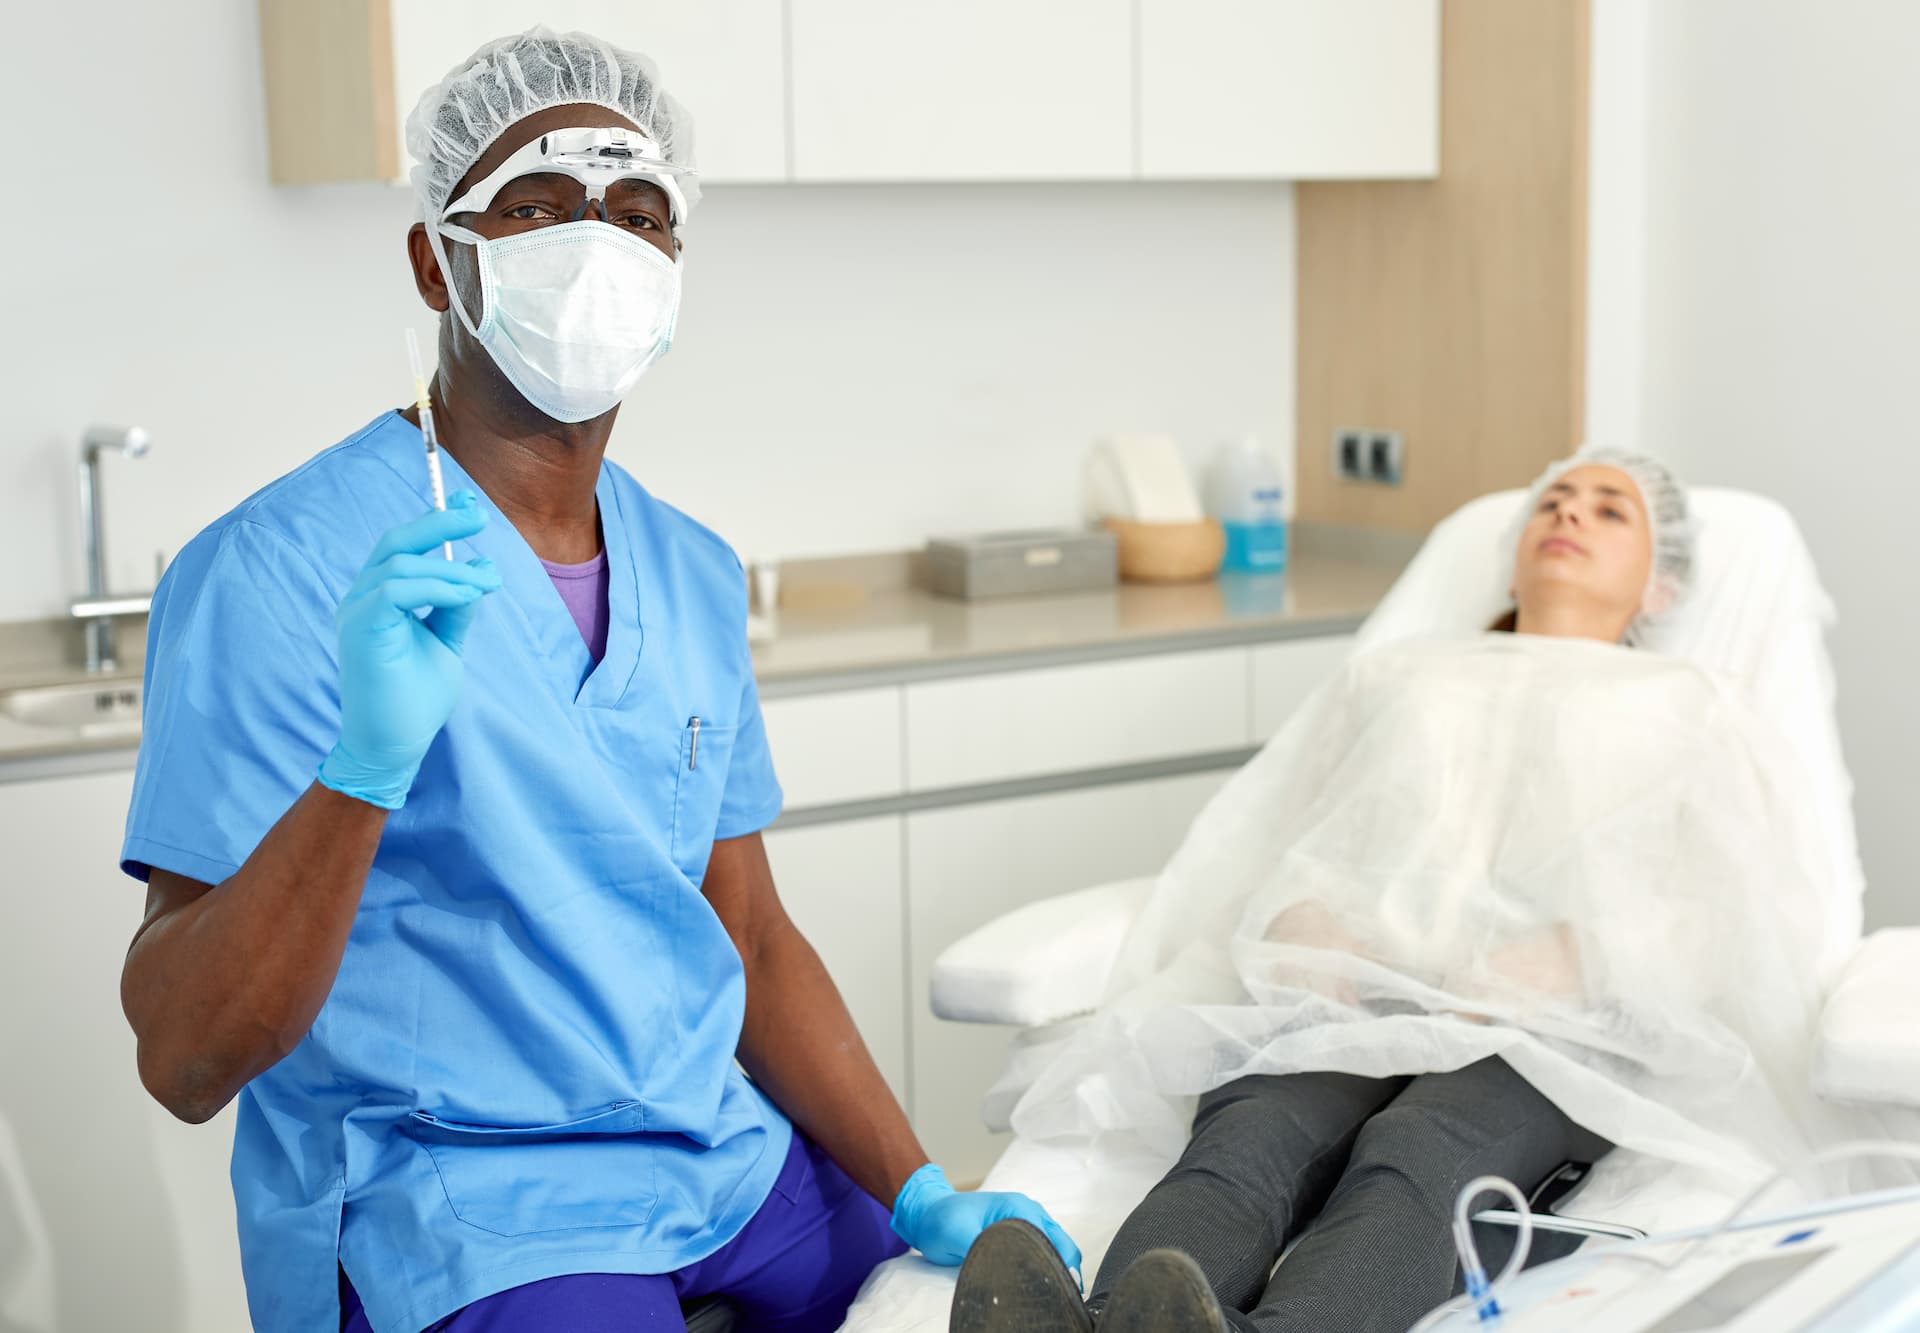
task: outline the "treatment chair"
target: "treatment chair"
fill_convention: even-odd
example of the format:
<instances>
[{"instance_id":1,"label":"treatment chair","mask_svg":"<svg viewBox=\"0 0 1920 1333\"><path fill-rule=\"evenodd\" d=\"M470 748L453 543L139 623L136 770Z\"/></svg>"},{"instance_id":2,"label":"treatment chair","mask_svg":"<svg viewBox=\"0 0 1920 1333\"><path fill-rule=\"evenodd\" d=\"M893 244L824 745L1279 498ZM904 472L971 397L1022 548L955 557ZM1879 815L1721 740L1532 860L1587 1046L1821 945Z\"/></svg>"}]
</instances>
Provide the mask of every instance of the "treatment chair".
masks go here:
<instances>
[{"instance_id":1,"label":"treatment chair","mask_svg":"<svg viewBox=\"0 0 1920 1333\"><path fill-rule=\"evenodd\" d=\"M1779 725L1815 790L1830 894L1823 964L1830 985L1813 1063L1815 1092L1838 1101L1920 1107L1920 1031L1910 1019L1920 1008L1920 929L1882 930L1862 942L1862 882L1850 806L1851 784L1840 751L1825 634L1834 614L1804 542L1788 512L1767 498L1705 487L1690 493L1701 528L1695 589L1651 647L1745 681L1755 705ZM1022 1028L1001 1081L984 1096L983 1119L1000 1130L1049 1049L1099 1004L1123 938L1155 881L1147 878L1080 889L1009 912L951 945L934 964L930 999L935 1015L948 1020ZM1442 522L1358 633L1355 654L1413 637L1480 632L1505 611L1509 548L1526 496L1513 490L1473 500ZM1148 1153L1089 1172L1080 1147L1015 1138L984 1181L984 1188L1024 1191L1046 1206L1082 1246L1089 1281L1120 1222L1172 1163ZM956 1273L910 1255L883 1265L868 1282L844 1327L852 1333L945 1330ZM1635 1188L1606 1221L1558 1219L1545 1224L1567 1240L1547 1250L1565 1252L1593 1236L1633 1236L1710 1216L1734 1202L1680 1186ZM1598 1185L1614 1159L1607 1159L1591 1173Z\"/></svg>"}]
</instances>

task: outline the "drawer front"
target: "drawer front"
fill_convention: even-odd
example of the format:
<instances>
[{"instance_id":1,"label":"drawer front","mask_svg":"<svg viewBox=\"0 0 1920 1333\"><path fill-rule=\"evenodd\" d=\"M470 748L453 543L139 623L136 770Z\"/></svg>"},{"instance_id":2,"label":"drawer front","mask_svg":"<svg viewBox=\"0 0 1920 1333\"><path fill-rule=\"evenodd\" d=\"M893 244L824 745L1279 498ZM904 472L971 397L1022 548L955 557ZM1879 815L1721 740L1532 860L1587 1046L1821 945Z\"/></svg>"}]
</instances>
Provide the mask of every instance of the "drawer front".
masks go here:
<instances>
[{"instance_id":1,"label":"drawer front","mask_svg":"<svg viewBox=\"0 0 1920 1333\"><path fill-rule=\"evenodd\" d=\"M784 791L787 810L896 795L903 791L900 688L887 687L769 700L762 704L774 766Z\"/></svg>"},{"instance_id":2,"label":"drawer front","mask_svg":"<svg viewBox=\"0 0 1920 1333\"><path fill-rule=\"evenodd\" d=\"M1245 746L1250 726L1247 649L1232 648L929 682L906 686L907 789L919 791L1121 765Z\"/></svg>"},{"instance_id":3,"label":"drawer front","mask_svg":"<svg viewBox=\"0 0 1920 1333\"><path fill-rule=\"evenodd\" d=\"M1352 650L1354 639L1350 634L1261 645L1252 650L1252 744L1265 744L1312 692L1335 674Z\"/></svg>"}]
</instances>

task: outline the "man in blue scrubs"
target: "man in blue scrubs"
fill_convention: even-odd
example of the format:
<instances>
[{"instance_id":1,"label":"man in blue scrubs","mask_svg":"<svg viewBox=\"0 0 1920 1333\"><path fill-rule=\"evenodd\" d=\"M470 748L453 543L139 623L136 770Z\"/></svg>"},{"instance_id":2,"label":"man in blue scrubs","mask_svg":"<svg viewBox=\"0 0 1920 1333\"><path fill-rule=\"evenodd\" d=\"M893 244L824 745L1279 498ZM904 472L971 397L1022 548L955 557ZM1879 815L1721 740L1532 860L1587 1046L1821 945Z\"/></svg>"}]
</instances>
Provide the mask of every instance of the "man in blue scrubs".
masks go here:
<instances>
[{"instance_id":1,"label":"man in blue scrubs","mask_svg":"<svg viewBox=\"0 0 1920 1333\"><path fill-rule=\"evenodd\" d=\"M951 1265L991 1221L1021 1216L1044 1228L1075 1265L1073 1243L1026 1197L953 1192L919 1146L816 955L782 911L758 833L780 809L744 633L745 580L726 545L602 459L620 399L669 342L679 299L678 228L693 200L686 119L643 60L587 37L536 31L486 46L425 98L408 125L424 219L407 237L419 293L442 317L433 397L452 502L435 512L417 415L390 411L218 519L176 559L154 601L147 666L146 728L122 861L149 893L121 985L145 1085L176 1116L198 1122L240 1097L232 1171L251 1312L260 1330L681 1329L681 1300L725 1294L754 1329L832 1329L872 1265L910 1246Z\"/></svg>"}]
</instances>

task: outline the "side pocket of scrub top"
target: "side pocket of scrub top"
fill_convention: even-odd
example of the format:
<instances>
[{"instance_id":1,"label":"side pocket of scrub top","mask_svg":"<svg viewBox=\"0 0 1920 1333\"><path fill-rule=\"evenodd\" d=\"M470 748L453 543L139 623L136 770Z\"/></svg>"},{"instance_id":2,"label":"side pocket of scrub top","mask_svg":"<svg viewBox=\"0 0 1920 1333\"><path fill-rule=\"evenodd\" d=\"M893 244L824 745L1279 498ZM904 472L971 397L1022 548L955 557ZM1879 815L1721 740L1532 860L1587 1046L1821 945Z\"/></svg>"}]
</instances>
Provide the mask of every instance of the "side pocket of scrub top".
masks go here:
<instances>
[{"instance_id":1,"label":"side pocket of scrub top","mask_svg":"<svg viewBox=\"0 0 1920 1333\"><path fill-rule=\"evenodd\" d=\"M698 885L709 857L728 776L735 727L714 725L700 718L689 719L680 734L672 832L671 854L676 864Z\"/></svg>"},{"instance_id":2,"label":"side pocket of scrub top","mask_svg":"<svg viewBox=\"0 0 1920 1333\"><path fill-rule=\"evenodd\" d=\"M636 1102L620 1102L588 1116L552 1125L507 1127L445 1121L421 1111L412 1112L407 1132L431 1157L452 1211L462 1222L504 1237L570 1229L643 1226L656 1206L655 1163L662 1146L645 1133L645 1109Z\"/></svg>"}]
</instances>

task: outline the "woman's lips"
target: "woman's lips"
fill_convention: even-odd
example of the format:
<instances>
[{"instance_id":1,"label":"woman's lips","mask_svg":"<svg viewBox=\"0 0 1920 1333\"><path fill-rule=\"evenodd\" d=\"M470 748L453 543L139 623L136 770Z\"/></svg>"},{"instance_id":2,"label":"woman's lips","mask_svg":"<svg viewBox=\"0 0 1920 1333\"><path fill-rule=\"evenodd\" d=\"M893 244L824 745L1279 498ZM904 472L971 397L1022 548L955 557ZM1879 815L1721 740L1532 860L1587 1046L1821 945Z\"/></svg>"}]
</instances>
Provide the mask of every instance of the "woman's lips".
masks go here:
<instances>
[{"instance_id":1,"label":"woman's lips","mask_svg":"<svg viewBox=\"0 0 1920 1333\"><path fill-rule=\"evenodd\" d=\"M1541 543L1538 549L1541 553L1564 552L1582 555L1588 554L1585 548L1569 538L1556 536L1548 538Z\"/></svg>"}]
</instances>

